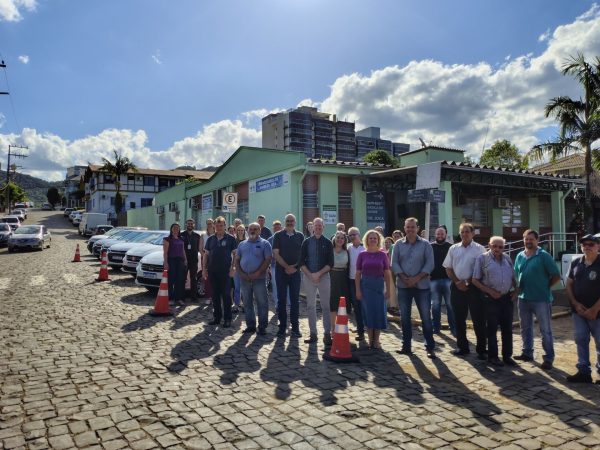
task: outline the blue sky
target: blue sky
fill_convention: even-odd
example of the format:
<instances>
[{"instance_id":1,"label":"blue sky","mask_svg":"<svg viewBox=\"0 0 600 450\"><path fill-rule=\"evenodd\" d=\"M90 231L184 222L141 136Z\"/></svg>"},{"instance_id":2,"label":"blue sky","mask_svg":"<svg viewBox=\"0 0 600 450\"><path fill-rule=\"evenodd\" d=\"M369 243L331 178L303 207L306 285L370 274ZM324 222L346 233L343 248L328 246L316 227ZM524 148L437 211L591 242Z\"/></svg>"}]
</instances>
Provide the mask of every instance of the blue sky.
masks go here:
<instances>
[{"instance_id":1,"label":"blue sky","mask_svg":"<svg viewBox=\"0 0 600 450\"><path fill-rule=\"evenodd\" d=\"M556 52L578 50L583 25L595 26L599 13L591 1L398 1L314 0L292 1L132 1L0 0L0 51L6 63L15 117L8 98L0 96L0 113L4 116L0 140L31 144L40 157L30 158L30 172L53 179L69 164L98 160L115 147L139 159L139 164L168 167L184 162L200 166L222 160L240 144L260 145L259 117L268 111L294 107L301 102L314 103L362 125L380 125L385 136L415 144L417 134L439 145L461 146L473 154L480 147L482 130L492 124L489 139L509 137L525 147L546 134L549 122L540 117L537 130L508 127L501 119L506 109L506 81L523 74L523 79L548 81L548 87L535 101L536 109L551 97L560 84L543 70L532 75L531 68L562 56ZM455 83L451 102L462 114L446 109L438 87ZM487 105L471 105L471 95L481 98L479 89L497 91ZM581 51L600 54L595 34L581 44ZM558 36L555 32L573 24L582 26ZM471 110L481 117L479 122L465 121ZM404 89L416 80L418 89ZM414 103L425 92L425 102ZM531 114L531 108L523 107L523 114ZM576 94L571 85L562 88ZM7 88L2 76L0 90ZM431 79L434 87L422 84Z\"/></svg>"}]
</instances>

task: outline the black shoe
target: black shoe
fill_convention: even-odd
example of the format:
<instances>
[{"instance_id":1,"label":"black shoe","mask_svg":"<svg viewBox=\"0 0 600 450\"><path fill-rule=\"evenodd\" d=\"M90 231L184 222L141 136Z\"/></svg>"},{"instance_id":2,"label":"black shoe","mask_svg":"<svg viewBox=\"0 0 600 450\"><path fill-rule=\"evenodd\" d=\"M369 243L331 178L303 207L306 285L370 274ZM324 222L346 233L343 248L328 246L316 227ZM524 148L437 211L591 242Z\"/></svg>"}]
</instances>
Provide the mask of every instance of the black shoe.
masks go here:
<instances>
[{"instance_id":1,"label":"black shoe","mask_svg":"<svg viewBox=\"0 0 600 450\"><path fill-rule=\"evenodd\" d=\"M225 321L223 325L224 328L228 328L231 327L231 321Z\"/></svg>"},{"instance_id":2,"label":"black shoe","mask_svg":"<svg viewBox=\"0 0 600 450\"><path fill-rule=\"evenodd\" d=\"M304 344L305 343L309 344L318 342L318 338L317 335L311 334L309 338L304 340Z\"/></svg>"},{"instance_id":3,"label":"black shoe","mask_svg":"<svg viewBox=\"0 0 600 450\"><path fill-rule=\"evenodd\" d=\"M458 356L464 356L469 354L470 352L469 350L459 349L455 349L452 353L453 355Z\"/></svg>"},{"instance_id":4,"label":"black shoe","mask_svg":"<svg viewBox=\"0 0 600 450\"><path fill-rule=\"evenodd\" d=\"M244 332L242 333L247 334L256 332L256 328L254 327L248 327L242 331Z\"/></svg>"},{"instance_id":5,"label":"black shoe","mask_svg":"<svg viewBox=\"0 0 600 450\"><path fill-rule=\"evenodd\" d=\"M502 360L505 365L510 366L516 366L518 365L516 361L511 357L504 357L503 360Z\"/></svg>"},{"instance_id":6,"label":"black shoe","mask_svg":"<svg viewBox=\"0 0 600 450\"><path fill-rule=\"evenodd\" d=\"M292 330L291 333L291 337L296 338L301 338L302 336L301 332L298 330Z\"/></svg>"},{"instance_id":7,"label":"black shoe","mask_svg":"<svg viewBox=\"0 0 600 450\"><path fill-rule=\"evenodd\" d=\"M568 382L577 383L592 383L592 379L591 374L585 374L578 371L578 372L572 375L567 376L566 379Z\"/></svg>"},{"instance_id":8,"label":"black shoe","mask_svg":"<svg viewBox=\"0 0 600 450\"><path fill-rule=\"evenodd\" d=\"M267 335L267 333L266 329L262 328L259 328L257 332L258 335L263 336Z\"/></svg>"},{"instance_id":9,"label":"black shoe","mask_svg":"<svg viewBox=\"0 0 600 450\"><path fill-rule=\"evenodd\" d=\"M427 350L427 356L431 359L436 359L437 357L434 351L435 350Z\"/></svg>"},{"instance_id":10,"label":"black shoe","mask_svg":"<svg viewBox=\"0 0 600 450\"><path fill-rule=\"evenodd\" d=\"M208 325L218 325L220 324L220 320L213 319L213 320L208 323Z\"/></svg>"},{"instance_id":11,"label":"black shoe","mask_svg":"<svg viewBox=\"0 0 600 450\"><path fill-rule=\"evenodd\" d=\"M331 334L325 334L323 340L325 346L331 346L332 344L332 339Z\"/></svg>"},{"instance_id":12,"label":"black shoe","mask_svg":"<svg viewBox=\"0 0 600 450\"><path fill-rule=\"evenodd\" d=\"M549 361L544 361L541 366L542 369L548 371L546 370L551 370L553 367L553 363Z\"/></svg>"},{"instance_id":13,"label":"black shoe","mask_svg":"<svg viewBox=\"0 0 600 450\"><path fill-rule=\"evenodd\" d=\"M525 354L521 354L514 357L515 360L529 362L533 361L533 357Z\"/></svg>"},{"instance_id":14,"label":"black shoe","mask_svg":"<svg viewBox=\"0 0 600 450\"><path fill-rule=\"evenodd\" d=\"M413 355L411 349L405 348L404 347L399 350L398 350L395 352L402 355L406 355L410 356Z\"/></svg>"},{"instance_id":15,"label":"black shoe","mask_svg":"<svg viewBox=\"0 0 600 450\"><path fill-rule=\"evenodd\" d=\"M275 335L279 338L282 338L286 336L286 330L282 330L280 329L277 333L277 335Z\"/></svg>"},{"instance_id":16,"label":"black shoe","mask_svg":"<svg viewBox=\"0 0 600 450\"><path fill-rule=\"evenodd\" d=\"M358 334L355 338L355 340L361 342L359 341L364 341L364 333L358 333Z\"/></svg>"},{"instance_id":17,"label":"black shoe","mask_svg":"<svg viewBox=\"0 0 600 450\"><path fill-rule=\"evenodd\" d=\"M486 360L488 359L485 353L478 353L477 355L477 359L482 360Z\"/></svg>"},{"instance_id":18,"label":"black shoe","mask_svg":"<svg viewBox=\"0 0 600 450\"><path fill-rule=\"evenodd\" d=\"M505 364L497 357L490 357L487 359L490 364L496 366L502 366Z\"/></svg>"},{"instance_id":19,"label":"black shoe","mask_svg":"<svg viewBox=\"0 0 600 450\"><path fill-rule=\"evenodd\" d=\"M237 306L233 306L235 307L232 307L231 311L233 314L237 314L239 311Z\"/></svg>"}]
</instances>

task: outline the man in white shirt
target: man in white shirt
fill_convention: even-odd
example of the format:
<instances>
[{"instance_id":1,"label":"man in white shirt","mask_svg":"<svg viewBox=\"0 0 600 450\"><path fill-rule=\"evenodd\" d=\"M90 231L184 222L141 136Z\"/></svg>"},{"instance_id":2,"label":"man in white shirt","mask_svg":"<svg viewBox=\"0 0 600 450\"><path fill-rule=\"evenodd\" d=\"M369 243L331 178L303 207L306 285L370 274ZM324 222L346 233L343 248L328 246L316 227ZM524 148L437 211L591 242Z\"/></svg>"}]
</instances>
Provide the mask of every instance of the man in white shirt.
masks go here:
<instances>
[{"instance_id":1,"label":"man in white shirt","mask_svg":"<svg viewBox=\"0 0 600 450\"><path fill-rule=\"evenodd\" d=\"M350 281L349 285L350 289L350 302L355 312L355 317L357 329L357 335L356 340L360 341L364 340L364 323L362 315L361 303L357 301L356 296L355 278L356 274L356 264L359 254L366 250L362 244L359 228L351 227L348 231L349 244L347 248L349 255L349 275Z\"/></svg>"},{"instance_id":2,"label":"man in white shirt","mask_svg":"<svg viewBox=\"0 0 600 450\"><path fill-rule=\"evenodd\" d=\"M473 240L474 228L471 223L462 223L459 227L461 242L451 246L444 261L443 266L452 282L451 289L451 301L455 316L456 326L457 348L453 353L458 356L463 356L470 353L466 332L466 319L470 312L476 336L476 350L479 359L483 360L487 359L486 350L486 324L484 303L480 297L480 290L471 283L477 257L485 252L484 247Z\"/></svg>"}]
</instances>

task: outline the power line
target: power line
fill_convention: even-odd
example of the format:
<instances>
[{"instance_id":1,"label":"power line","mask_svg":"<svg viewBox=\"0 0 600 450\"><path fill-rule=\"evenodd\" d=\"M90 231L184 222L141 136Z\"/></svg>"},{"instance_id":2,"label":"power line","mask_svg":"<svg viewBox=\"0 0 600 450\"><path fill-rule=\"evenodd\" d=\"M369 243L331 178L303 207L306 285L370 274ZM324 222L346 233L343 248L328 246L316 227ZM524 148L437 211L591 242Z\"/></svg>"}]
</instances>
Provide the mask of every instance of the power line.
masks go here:
<instances>
[{"instance_id":1,"label":"power line","mask_svg":"<svg viewBox=\"0 0 600 450\"><path fill-rule=\"evenodd\" d=\"M16 127L15 131L19 132L21 130L16 113L16 111L12 97L10 94L10 87L7 74L6 65L3 59L0 62L0 66L3 70L6 84L8 91L0 92L0 95L6 95L8 96ZM1 53L0 56L1 58Z\"/></svg>"}]
</instances>

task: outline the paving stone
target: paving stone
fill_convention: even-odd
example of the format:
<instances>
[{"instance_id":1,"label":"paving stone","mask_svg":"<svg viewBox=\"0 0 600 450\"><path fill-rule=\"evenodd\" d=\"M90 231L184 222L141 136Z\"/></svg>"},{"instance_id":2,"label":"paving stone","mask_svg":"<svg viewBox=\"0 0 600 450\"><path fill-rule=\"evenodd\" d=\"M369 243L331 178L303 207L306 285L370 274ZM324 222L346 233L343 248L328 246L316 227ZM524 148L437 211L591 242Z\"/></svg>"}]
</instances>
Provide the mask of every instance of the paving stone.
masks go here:
<instances>
[{"instance_id":1,"label":"paving stone","mask_svg":"<svg viewBox=\"0 0 600 450\"><path fill-rule=\"evenodd\" d=\"M88 431L74 436L74 440L77 447L84 447L94 445L98 443L98 439L94 431Z\"/></svg>"}]
</instances>

